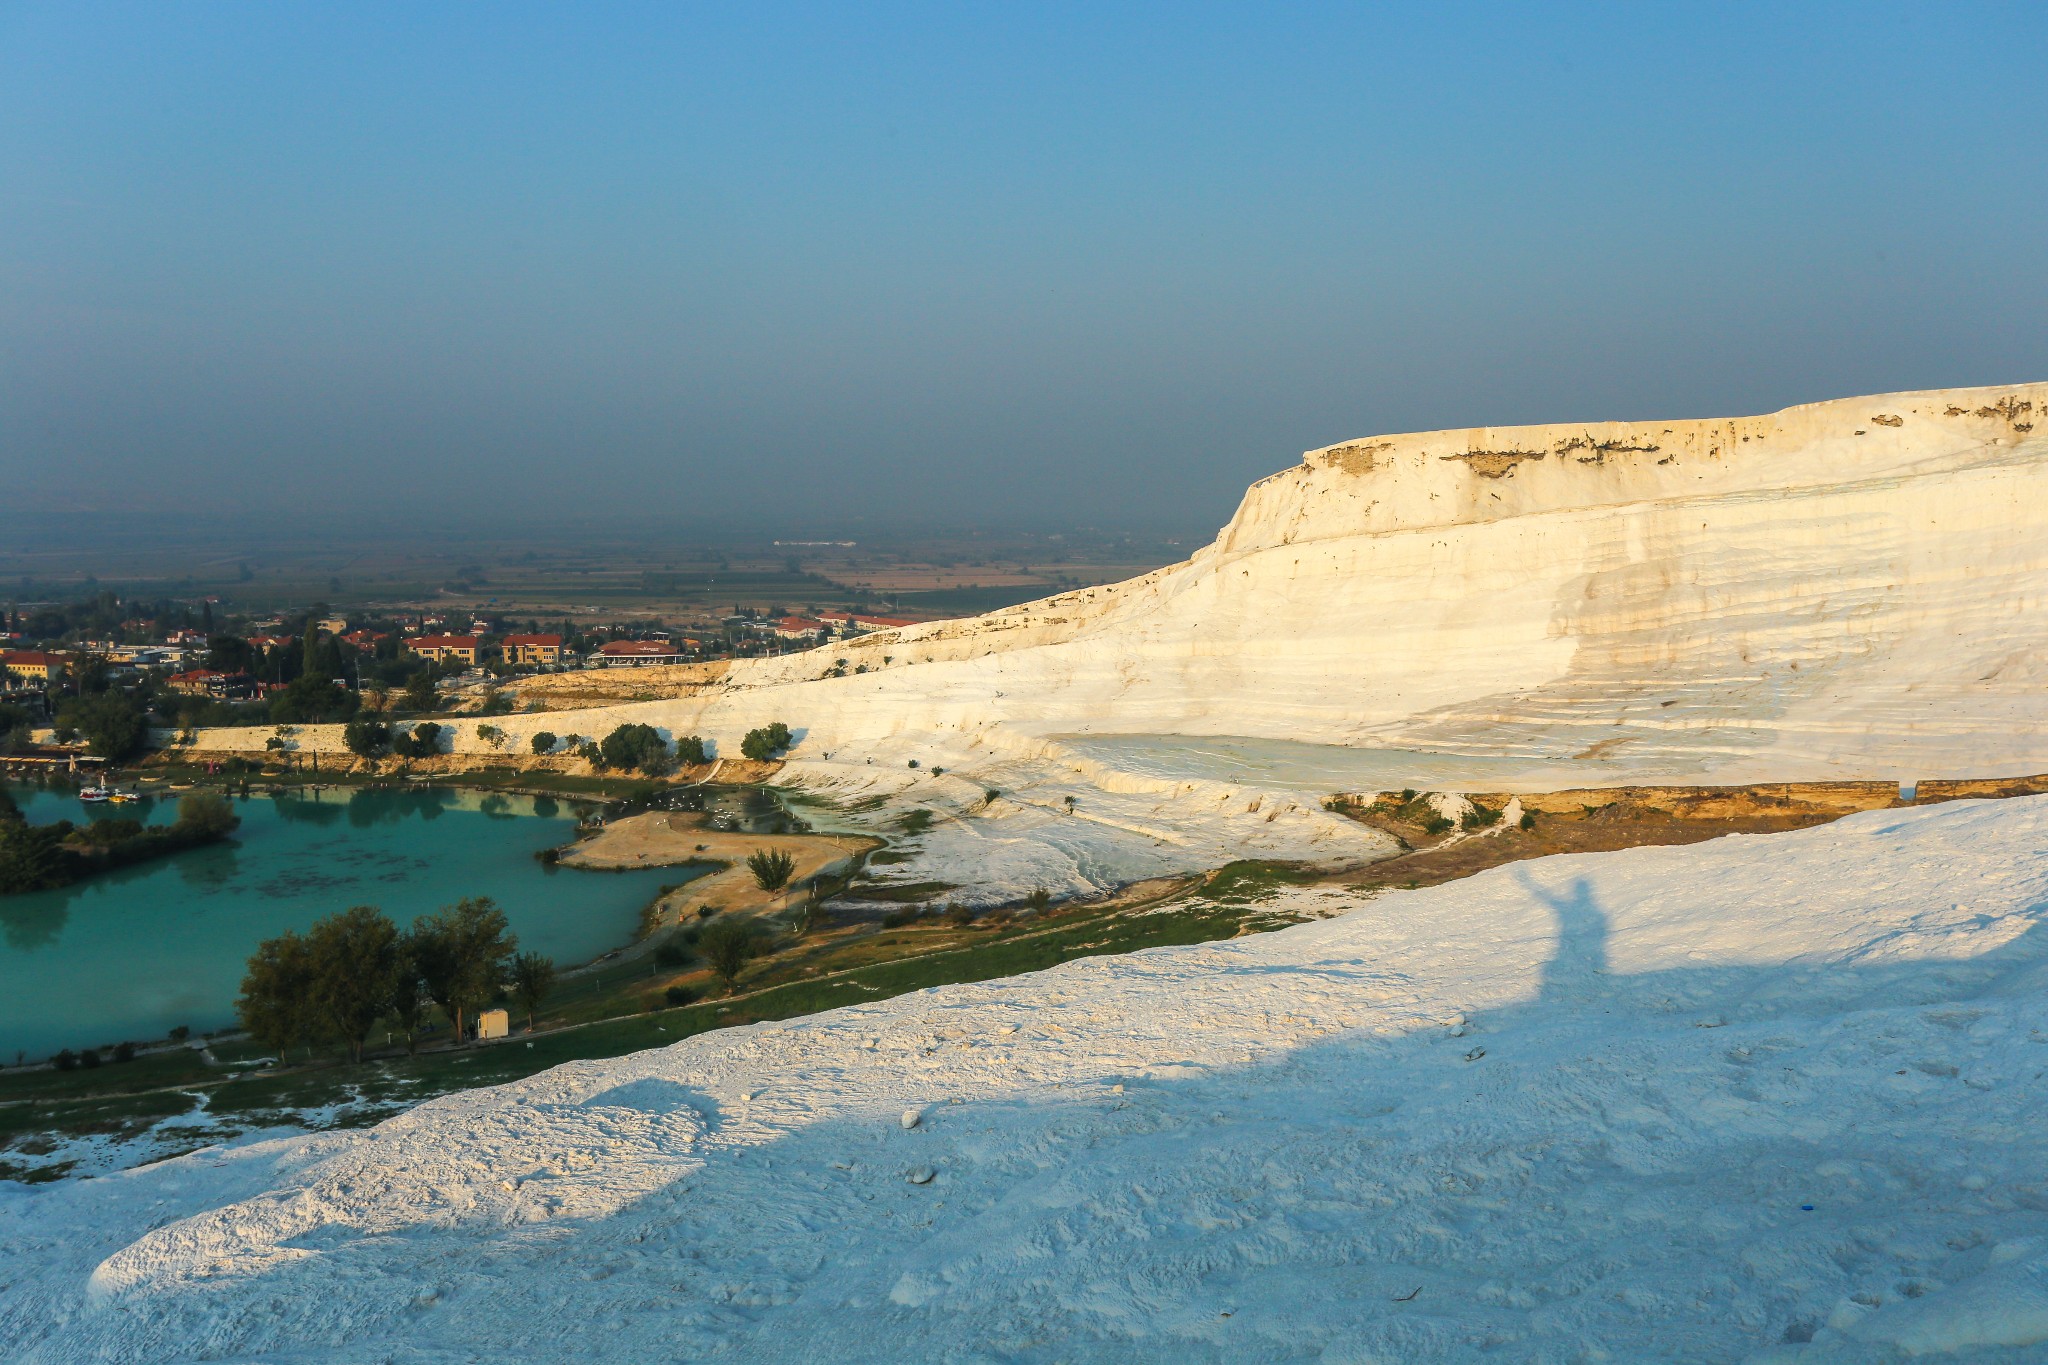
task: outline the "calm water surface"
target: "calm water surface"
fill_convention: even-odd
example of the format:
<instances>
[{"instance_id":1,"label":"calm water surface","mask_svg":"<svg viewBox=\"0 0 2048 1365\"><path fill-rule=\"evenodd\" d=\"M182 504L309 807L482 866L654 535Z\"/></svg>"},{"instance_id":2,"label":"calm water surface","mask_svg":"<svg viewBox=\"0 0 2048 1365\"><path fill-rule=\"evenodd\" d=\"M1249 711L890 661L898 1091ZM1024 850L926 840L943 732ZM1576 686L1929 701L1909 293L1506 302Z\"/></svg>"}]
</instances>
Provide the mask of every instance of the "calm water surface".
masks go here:
<instances>
[{"instance_id":1,"label":"calm water surface","mask_svg":"<svg viewBox=\"0 0 2048 1365\"><path fill-rule=\"evenodd\" d=\"M489 895L503 908L523 948L543 952L564 966L588 960L631 939L641 910L663 884L687 881L694 871L680 868L613 873L543 866L532 854L572 838L577 811L552 799L436 788L267 795L235 801L243 823L231 840L50 892L0 897L0 1058L162 1036L179 1024L200 1032L229 1025L245 961L261 940L354 905L377 905L401 925L465 896ZM11 785L10 791L33 823L104 818L176 819L176 794L138 805L86 808L69 792Z\"/></svg>"}]
</instances>

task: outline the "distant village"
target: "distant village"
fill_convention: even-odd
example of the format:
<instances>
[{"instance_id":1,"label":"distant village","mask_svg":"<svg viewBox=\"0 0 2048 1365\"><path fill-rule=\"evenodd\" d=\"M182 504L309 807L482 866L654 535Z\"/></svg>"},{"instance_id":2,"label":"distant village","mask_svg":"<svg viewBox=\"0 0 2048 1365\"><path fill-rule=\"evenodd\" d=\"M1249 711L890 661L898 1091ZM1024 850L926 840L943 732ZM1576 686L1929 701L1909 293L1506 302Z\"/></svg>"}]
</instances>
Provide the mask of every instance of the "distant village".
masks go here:
<instances>
[{"instance_id":1,"label":"distant village","mask_svg":"<svg viewBox=\"0 0 2048 1365\"><path fill-rule=\"evenodd\" d=\"M444 685L495 680L574 669L637 668L791 652L913 622L907 618L835 610L739 609L716 623L680 632L652 624L582 624L439 612L336 612L321 604L301 613L242 614L217 596L190 602L143 603L104 593L82 602L13 604L0 613L0 757L24 758L53 745L87 750L102 761L121 761L147 745L154 730L172 730L174 739L206 726L345 721L361 710L424 713L436 710Z\"/></svg>"}]
</instances>

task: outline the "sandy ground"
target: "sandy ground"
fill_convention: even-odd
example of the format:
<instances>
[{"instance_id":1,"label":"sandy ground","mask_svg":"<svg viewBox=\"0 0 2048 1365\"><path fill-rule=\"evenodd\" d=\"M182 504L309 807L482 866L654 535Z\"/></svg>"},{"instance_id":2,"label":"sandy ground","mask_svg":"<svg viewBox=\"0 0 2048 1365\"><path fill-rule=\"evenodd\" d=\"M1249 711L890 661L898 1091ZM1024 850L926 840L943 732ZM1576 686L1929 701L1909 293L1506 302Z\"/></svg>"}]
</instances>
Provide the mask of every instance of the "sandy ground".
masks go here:
<instances>
[{"instance_id":1,"label":"sandy ground","mask_svg":"<svg viewBox=\"0 0 2048 1365\"><path fill-rule=\"evenodd\" d=\"M648 812L613 822L560 858L565 865L602 869L677 866L694 861L727 863L727 867L690 883L662 900L659 912L664 927L707 904L721 912L770 913L791 907L803 898L802 884L819 873L841 871L860 853L881 846L882 840L846 835L771 835L722 832L704 827L705 816L696 812ZM787 852L796 862L789 889L773 894L760 889L745 862L749 855L763 849Z\"/></svg>"}]
</instances>

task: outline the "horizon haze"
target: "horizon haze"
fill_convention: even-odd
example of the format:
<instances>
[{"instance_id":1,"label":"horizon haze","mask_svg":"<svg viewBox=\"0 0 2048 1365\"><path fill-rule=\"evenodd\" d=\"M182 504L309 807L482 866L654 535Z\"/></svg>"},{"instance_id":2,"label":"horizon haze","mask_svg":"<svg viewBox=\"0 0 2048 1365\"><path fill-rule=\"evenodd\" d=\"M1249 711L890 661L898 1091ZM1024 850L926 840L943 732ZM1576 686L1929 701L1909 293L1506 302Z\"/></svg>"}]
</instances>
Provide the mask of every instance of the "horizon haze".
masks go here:
<instances>
[{"instance_id":1,"label":"horizon haze","mask_svg":"<svg viewBox=\"0 0 2048 1365\"><path fill-rule=\"evenodd\" d=\"M2048 375L2044 187L2023 173L2043 125L2042 34L2016 5L1751 7L1690 14L1471 6L1416 16L1144 6L1040 12L764 7L733 15L629 5L596 10L367 6L340 11L29 4L0 17L0 528L20 542L124 536L151 518L350 534L416 527L465 534L536 525L750 529L1097 525L1199 534L1225 521L1248 483L1343 438L1448 427L1759 413L1847 395L2033 380Z\"/></svg>"}]
</instances>

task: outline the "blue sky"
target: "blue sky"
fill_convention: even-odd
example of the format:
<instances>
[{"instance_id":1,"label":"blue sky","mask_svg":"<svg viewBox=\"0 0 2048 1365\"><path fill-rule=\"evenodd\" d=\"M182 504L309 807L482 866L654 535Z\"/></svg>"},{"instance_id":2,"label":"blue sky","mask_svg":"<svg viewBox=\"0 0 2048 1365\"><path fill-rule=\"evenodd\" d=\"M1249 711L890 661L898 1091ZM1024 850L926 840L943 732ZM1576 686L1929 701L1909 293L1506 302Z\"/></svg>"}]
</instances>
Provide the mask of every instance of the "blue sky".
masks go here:
<instances>
[{"instance_id":1,"label":"blue sky","mask_svg":"<svg viewBox=\"0 0 2048 1365\"><path fill-rule=\"evenodd\" d=\"M371 514L396 504L503 522L609 509L651 522L1217 525L1246 484L1320 443L1382 431L1525 421L1723 415L1854 393L2048 377L2047 43L2038 7L1977 5L1243 6L130 5L0 3L0 498L18 514L112 508L145 491L163 507L238 515Z\"/></svg>"}]
</instances>

